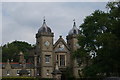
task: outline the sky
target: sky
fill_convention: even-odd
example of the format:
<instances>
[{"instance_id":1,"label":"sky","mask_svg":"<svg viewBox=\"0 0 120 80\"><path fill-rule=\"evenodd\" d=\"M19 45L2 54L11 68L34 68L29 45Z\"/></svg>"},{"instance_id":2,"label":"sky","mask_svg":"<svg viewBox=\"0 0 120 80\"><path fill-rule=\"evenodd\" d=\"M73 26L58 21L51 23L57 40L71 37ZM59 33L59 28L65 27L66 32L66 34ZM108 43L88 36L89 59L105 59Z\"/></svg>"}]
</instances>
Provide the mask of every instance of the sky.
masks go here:
<instances>
[{"instance_id":1,"label":"sky","mask_svg":"<svg viewBox=\"0 0 120 80\"><path fill-rule=\"evenodd\" d=\"M2 5L2 15L0 13L0 16L2 16L2 29L0 29L2 33L2 41L0 44L3 45L9 42L9 43L15 40L21 41L25 41L31 44L35 44L36 43L36 39L35 36L38 31L38 29L42 26L43 22L43 18L45 15L46 22L47 24L51 29L54 34L54 42L58 39L61 34L65 40L67 35L69 31L72 29L73 25L73 19L75 19L77 27L79 28L79 26L83 23L86 16L88 16L96 10L100 10L104 11L108 10L105 7L107 2L2 2L2 4L0 2L0 5Z\"/></svg>"}]
</instances>

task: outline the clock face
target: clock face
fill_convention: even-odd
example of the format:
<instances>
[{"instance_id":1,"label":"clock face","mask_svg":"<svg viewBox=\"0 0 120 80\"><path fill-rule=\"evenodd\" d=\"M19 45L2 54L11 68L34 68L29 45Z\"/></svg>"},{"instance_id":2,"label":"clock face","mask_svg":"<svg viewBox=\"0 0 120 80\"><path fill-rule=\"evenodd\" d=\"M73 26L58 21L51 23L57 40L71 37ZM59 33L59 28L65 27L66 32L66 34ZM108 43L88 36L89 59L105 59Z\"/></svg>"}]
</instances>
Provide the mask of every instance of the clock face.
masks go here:
<instances>
[{"instance_id":1,"label":"clock face","mask_svg":"<svg viewBox=\"0 0 120 80\"><path fill-rule=\"evenodd\" d=\"M59 46L62 48L64 48L64 45Z\"/></svg>"},{"instance_id":2,"label":"clock face","mask_svg":"<svg viewBox=\"0 0 120 80\"><path fill-rule=\"evenodd\" d=\"M43 44L46 46L49 46L50 45L49 41L47 41Z\"/></svg>"},{"instance_id":3,"label":"clock face","mask_svg":"<svg viewBox=\"0 0 120 80\"><path fill-rule=\"evenodd\" d=\"M60 45L59 49L62 50L64 50L64 45Z\"/></svg>"}]
</instances>

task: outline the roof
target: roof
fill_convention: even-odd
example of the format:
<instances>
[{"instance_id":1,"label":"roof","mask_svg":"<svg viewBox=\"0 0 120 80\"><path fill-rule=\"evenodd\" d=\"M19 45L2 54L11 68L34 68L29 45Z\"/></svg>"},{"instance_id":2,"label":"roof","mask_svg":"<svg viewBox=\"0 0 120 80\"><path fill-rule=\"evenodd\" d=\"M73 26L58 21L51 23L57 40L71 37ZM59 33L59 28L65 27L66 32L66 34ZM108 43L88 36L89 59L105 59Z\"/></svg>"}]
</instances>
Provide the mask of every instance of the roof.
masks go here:
<instances>
[{"instance_id":1,"label":"roof","mask_svg":"<svg viewBox=\"0 0 120 80\"><path fill-rule=\"evenodd\" d=\"M44 33L42 32L51 33L51 29L46 25L45 19L44 19L42 27L38 30L38 33Z\"/></svg>"},{"instance_id":2,"label":"roof","mask_svg":"<svg viewBox=\"0 0 120 80\"><path fill-rule=\"evenodd\" d=\"M62 72L59 70L55 69L52 73L53 75L57 74L61 74Z\"/></svg>"},{"instance_id":3,"label":"roof","mask_svg":"<svg viewBox=\"0 0 120 80\"><path fill-rule=\"evenodd\" d=\"M8 63L10 64L12 68L22 68L21 64L17 63L18 62L14 62L12 63ZM34 68L34 65L31 63L26 63L26 68ZM0 63L0 67L5 68L5 67L7 63Z\"/></svg>"},{"instance_id":4,"label":"roof","mask_svg":"<svg viewBox=\"0 0 120 80\"><path fill-rule=\"evenodd\" d=\"M80 31L76 26L76 24L74 20L73 28L69 31L68 35L70 35L79 34L80 32Z\"/></svg>"}]
</instances>

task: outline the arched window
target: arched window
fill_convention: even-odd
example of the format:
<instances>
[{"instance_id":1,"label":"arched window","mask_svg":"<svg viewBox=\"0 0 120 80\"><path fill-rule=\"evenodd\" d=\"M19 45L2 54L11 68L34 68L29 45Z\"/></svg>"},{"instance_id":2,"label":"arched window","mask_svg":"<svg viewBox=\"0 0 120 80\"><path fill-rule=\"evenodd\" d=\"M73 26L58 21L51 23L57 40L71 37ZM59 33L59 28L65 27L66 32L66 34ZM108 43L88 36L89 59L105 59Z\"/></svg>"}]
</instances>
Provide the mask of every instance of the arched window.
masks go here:
<instances>
[{"instance_id":1,"label":"arched window","mask_svg":"<svg viewBox=\"0 0 120 80\"><path fill-rule=\"evenodd\" d=\"M76 34L77 34L76 30L74 30L73 33Z\"/></svg>"}]
</instances>

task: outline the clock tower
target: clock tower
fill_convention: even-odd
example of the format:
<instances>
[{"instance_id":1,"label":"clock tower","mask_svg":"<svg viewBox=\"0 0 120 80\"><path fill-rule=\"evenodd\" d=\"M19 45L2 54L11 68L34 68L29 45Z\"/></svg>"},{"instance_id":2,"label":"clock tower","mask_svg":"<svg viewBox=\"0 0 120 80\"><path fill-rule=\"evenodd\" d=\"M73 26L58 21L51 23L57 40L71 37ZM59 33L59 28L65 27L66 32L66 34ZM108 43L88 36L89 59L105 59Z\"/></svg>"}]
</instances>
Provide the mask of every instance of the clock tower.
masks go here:
<instances>
[{"instance_id":1,"label":"clock tower","mask_svg":"<svg viewBox=\"0 0 120 80\"><path fill-rule=\"evenodd\" d=\"M53 70L53 37L54 35L51 30L50 27L49 28L46 24L45 18L43 21L42 27L39 29L37 34L36 35L36 43L37 47L36 45L37 53L38 57L39 55L38 65L41 67L38 67L39 75L40 73L41 78L52 78L52 74L51 74Z\"/></svg>"}]
</instances>

